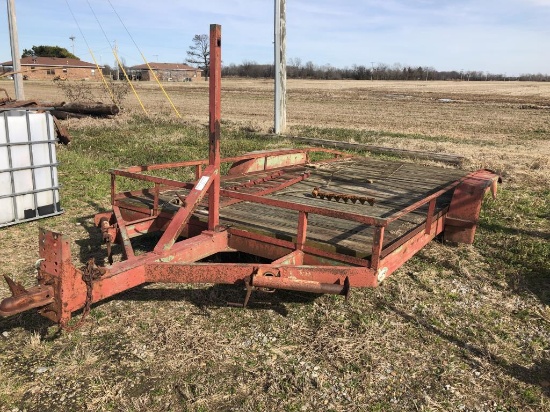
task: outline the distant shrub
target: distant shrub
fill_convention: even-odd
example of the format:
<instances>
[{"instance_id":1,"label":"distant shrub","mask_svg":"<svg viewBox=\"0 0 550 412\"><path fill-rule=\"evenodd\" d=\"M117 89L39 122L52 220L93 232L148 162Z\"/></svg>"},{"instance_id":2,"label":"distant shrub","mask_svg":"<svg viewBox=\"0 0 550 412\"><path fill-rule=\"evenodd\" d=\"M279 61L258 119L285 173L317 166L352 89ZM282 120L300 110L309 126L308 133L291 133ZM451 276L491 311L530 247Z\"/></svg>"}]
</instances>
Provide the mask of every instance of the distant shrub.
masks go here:
<instances>
[{"instance_id":1,"label":"distant shrub","mask_svg":"<svg viewBox=\"0 0 550 412\"><path fill-rule=\"evenodd\" d=\"M117 81L110 79L106 79L106 84L102 82L101 84L94 82L63 80L60 79L56 81L57 88L59 87L67 100L71 102L111 102L121 108L124 101L130 91L130 87L128 83L123 81Z\"/></svg>"}]
</instances>

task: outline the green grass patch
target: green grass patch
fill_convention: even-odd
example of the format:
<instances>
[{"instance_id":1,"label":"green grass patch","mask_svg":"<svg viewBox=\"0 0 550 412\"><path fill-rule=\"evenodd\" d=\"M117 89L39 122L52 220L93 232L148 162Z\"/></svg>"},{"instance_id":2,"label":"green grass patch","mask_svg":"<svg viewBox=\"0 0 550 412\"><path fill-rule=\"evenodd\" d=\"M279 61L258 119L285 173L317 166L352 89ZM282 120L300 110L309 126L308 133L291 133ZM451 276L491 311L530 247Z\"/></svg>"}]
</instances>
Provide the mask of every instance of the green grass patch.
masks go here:
<instances>
[{"instance_id":1,"label":"green grass patch","mask_svg":"<svg viewBox=\"0 0 550 412\"><path fill-rule=\"evenodd\" d=\"M447 143L453 140L447 136L432 136L421 134L401 133L384 131L364 130L360 130L340 128L330 128L306 126L295 126L291 128L290 134L305 137L317 138L330 140L351 141L364 144L375 143L384 138L394 138L418 140L443 143ZM471 139L461 139L461 143L471 144L478 146L495 146L495 142L483 141L473 138Z\"/></svg>"},{"instance_id":2,"label":"green grass patch","mask_svg":"<svg viewBox=\"0 0 550 412\"><path fill-rule=\"evenodd\" d=\"M534 294L545 304L550 304L550 223L548 219L550 215L550 190L504 190L500 191L498 201L486 201L482 210L480 226L476 240L476 244L490 263L493 272L498 276L504 276L513 289Z\"/></svg>"}]
</instances>

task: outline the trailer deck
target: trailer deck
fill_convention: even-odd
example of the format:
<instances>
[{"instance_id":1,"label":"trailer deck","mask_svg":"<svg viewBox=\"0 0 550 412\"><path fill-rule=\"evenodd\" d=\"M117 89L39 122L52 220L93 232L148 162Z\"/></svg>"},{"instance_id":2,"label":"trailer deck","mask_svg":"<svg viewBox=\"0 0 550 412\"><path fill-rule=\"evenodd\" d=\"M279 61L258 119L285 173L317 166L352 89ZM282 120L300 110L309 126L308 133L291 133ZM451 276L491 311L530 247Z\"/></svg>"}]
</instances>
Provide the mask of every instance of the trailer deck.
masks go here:
<instances>
[{"instance_id":1,"label":"trailer deck","mask_svg":"<svg viewBox=\"0 0 550 412\"><path fill-rule=\"evenodd\" d=\"M250 173L240 176L227 176L222 178L221 190L239 189L239 193L254 195L267 190L276 190L263 197L270 199L343 213L349 213L383 220L448 186L467 175L464 171L368 158L350 157L328 162L312 163ZM298 211L269 205L244 201L232 204L230 196L220 196L220 225L291 242L296 242ZM368 260L372 253L374 227L364 223L314 214L308 221L308 234L305 246ZM425 204L412 212L390 223L386 229L383 248L387 250L390 246L398 244L401 239L425 224L429 205ZM149 191L145 193L133 193L118 199L117 204L121 209L122 215L131 218L133 212L141 211L144 215L150 215L154 207L154 194ZM189 193L188 189L167 189L159 192L159 206L162 217L173 216L180 207L179 198L185 198ZM449 190L437 198L433 214L435 218L445 213L451 201L453 189ZM207 197L198 207L190 221L198 227L207 223L208 201ZM348 195L352 197L348 201L315 197L311 194L315 188L319 188L321 192ZM374 204L359 201L361 197L372 199ZM248 186L249 182L259 182ZM275 256L263 256L271 259Z\"/></svg>"}]
</instances>

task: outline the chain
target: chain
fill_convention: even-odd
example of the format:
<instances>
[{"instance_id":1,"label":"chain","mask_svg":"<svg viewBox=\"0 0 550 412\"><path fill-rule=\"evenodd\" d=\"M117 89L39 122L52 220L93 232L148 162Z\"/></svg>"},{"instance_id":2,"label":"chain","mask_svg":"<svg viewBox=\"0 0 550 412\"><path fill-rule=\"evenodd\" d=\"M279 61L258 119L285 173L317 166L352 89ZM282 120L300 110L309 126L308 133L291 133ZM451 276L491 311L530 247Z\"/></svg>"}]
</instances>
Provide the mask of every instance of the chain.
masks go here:
<instances>
[{"instance_id":1,"label":"chain","mask_svg":"<svg viewBox=\"0 0 550 412\"><path fill-rule=\"evenodd\" d=\"M69 332L77 330L84 322L90 311L93 298L93 282L98 279L105 274L106 270L102 268L96 266L92 257L88 261L87 266L83 269L82 274L82 279L86 285L86 298L85 303L81 317L79 321L74 325L70 327L61 324L61 328Z\"/></svg>"}]
</instances>

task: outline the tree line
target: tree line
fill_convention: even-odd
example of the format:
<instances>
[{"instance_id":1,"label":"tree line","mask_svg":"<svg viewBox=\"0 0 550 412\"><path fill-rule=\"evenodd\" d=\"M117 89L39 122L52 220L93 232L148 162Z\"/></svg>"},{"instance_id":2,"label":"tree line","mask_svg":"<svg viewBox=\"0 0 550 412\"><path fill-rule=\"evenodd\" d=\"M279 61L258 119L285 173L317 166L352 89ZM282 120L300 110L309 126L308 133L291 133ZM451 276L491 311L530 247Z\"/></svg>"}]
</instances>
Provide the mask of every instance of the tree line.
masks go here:
<instances>
[{"instance_id":1,"label":"tree line","mask_svg":"<svg viewBox=\"0 0 550 412\"><path fill-rule=\"evenodd\" d=\"M319 66L310 61L304 63L298 58L290 58L287 63L287 78L296 79L316 79L337 80L341 79L360 80L450 80L477 81L550 81L549 75L540 73L532 74L528 73L516 76L479 71L464 70L440 71L428 66L415 66L396 64L390 65L379 63L370 66L360 65L353 65L352 67L338 68L328 64ZM259 64L254 61L244 61L240 64L231 64L222 66L222 75L227 77L274 78L274 64ZM209 52L209 43L208 34L194 36L188 52L186 62L195 65L205 71L205 76L208 76ZM66 49L58 46L39 45L23 51L22 57L32 56L74 58L79 59ZM109 65L104 65L103 74L111 74L113 70ZM122 64L126 67L124 60Z\"/></svg>"},{"instance_id":2,"label":"tree line","mask_svg":"<svg viewBox=\"0 0 550 412\"><path fill-rule=\"evenodd\" d=\"M38 46L33 45L31 49L23 49L22 58L29 57L51 57L64 58L79 59L78 57L71 53L65 48L57 46L40 45Z\"/></svg>"},{"instance_id":3,"label":"tree line","mask_svg":"<svg viewBox=\"0 0 550 412\"><path fill-rule=\"evenodd\" d=\"M533 74L523 74L519 76L508 76L504 74L500 74L481 71L460 70L440 71L432 67L422 66L408 66L399 64L389 65L380 63L369 66L361 65L355 65L351 67L337 68L329 64L319 66L310 61L302 64L301 59L289 59L287 66L287 78L301 79L350 80L452 80L477 81L550 81L549 76L541 73ZM259 64L253 61L244 61L240 64L230 64L222 67L222 75L228 77L270 78L274 78L274 64Z\"/></svg>"}]
</instances>

